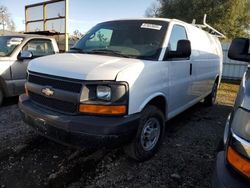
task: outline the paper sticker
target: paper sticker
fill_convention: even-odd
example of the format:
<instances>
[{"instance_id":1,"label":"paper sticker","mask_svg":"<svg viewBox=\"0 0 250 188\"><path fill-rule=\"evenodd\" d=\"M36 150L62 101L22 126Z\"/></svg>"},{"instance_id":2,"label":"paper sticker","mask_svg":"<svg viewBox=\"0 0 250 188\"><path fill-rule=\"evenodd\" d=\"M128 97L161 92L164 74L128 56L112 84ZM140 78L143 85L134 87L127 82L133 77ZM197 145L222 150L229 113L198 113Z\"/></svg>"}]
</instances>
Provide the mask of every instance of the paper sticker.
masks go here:
<instances>
[{"instance_id":1,"label":"paper sticker","mask_svg":"<svg viewBox=\"0 0 250 188\"><path fill-rule=\"evenodd\" d=\"M161 30L162 26L160 25L145 23L144 22L141 26L141 28L144 28L157 30Z\"/></svg>"}]
</instances>

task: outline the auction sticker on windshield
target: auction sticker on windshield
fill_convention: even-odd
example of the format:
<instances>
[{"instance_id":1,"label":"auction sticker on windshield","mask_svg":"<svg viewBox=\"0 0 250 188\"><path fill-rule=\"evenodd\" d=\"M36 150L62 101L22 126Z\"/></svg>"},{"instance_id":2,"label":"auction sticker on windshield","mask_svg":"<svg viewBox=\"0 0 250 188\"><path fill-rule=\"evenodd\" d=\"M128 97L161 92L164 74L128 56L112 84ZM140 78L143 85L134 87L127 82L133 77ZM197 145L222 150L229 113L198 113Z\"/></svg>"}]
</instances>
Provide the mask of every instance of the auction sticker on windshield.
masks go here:
<instances>
[{"instance_id":1,"label":"auction sticker on windshield","mask_svg":"<svg viewBox=\"0 0 250 188\"><path fill-rule=\"evenodd\" d=\"M144 28L157 30L161 30L162 26L160 25L145 23L144 22L141 26L141 28Z\"/></svg>"}]
</instances>

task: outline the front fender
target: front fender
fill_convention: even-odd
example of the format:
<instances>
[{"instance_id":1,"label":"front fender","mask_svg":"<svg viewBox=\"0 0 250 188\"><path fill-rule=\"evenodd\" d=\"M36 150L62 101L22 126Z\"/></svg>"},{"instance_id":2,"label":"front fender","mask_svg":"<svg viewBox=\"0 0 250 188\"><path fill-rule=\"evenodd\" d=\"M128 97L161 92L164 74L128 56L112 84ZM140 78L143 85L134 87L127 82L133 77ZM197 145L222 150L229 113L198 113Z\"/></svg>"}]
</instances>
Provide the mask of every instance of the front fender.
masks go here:
<instances>
[{"instance_id":1,"label":"front fender","mask_svg":"<svg viewBox=\"0 0 250 188\"><path fill-rule=\"evenodd\" d=\"M167 102L166 97L164 93L158 92L159 93L155 93L150 96L144 100L144 102L140 105L139 109L140 113L146 106L150 101L157 97L164 97L166 104L168 103ZM167 105L166 106L167 109Z\"/></svg>"}]
</instances>

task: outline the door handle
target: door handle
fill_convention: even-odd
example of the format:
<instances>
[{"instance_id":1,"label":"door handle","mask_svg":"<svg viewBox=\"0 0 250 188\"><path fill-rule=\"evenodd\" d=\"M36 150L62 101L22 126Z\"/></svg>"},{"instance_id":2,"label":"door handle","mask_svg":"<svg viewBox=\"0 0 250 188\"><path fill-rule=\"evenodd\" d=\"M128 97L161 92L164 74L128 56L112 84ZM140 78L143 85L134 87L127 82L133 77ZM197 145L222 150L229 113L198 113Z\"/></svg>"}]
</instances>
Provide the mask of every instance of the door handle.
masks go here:
<instances>
[{"instance_id":1,"label":"door handle","mask_svg":"<svg viewBox=\"0 0 250 188\"><path fill-rule=\"evenodd\" d=\"M192 75L193 67L191 62L190 65L190 75Z\"/></svg>"}]
</instances>

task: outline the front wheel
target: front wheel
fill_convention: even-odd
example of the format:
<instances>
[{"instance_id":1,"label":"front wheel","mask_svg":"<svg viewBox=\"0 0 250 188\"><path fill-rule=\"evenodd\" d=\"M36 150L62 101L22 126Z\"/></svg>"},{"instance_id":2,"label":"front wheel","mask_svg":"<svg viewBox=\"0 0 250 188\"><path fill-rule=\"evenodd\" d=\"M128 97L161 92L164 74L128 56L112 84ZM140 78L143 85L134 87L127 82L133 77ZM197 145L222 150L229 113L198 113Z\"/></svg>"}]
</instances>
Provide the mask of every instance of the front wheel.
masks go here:
<instances>
[{"instance_id":1,"label":"front wheel","mask_svg":"<svg viewBox=\"0 0 250 188\"><path fill-rule=\"evenodd\" d=\"M150 105L143 110L138 129L135 137L132 142L128 145L124 147L124 151L129 157L138 161L144 161L150 159L157 151L164 137L165 127L165 119L163 114L157 107Z\"/></svg>"},{"instance_id":2,"label":"front wheel","mask_svg":"<svg viewBox=\"0 0 250 188\"><path fill-rule=\"evenodd\" d=\"M215 104L217 95L218 88L218 84L216 83L215 82L212 90L212 91L204 100L205 105L208 106L213 106Z\"/></svg>"}]
</instances>

